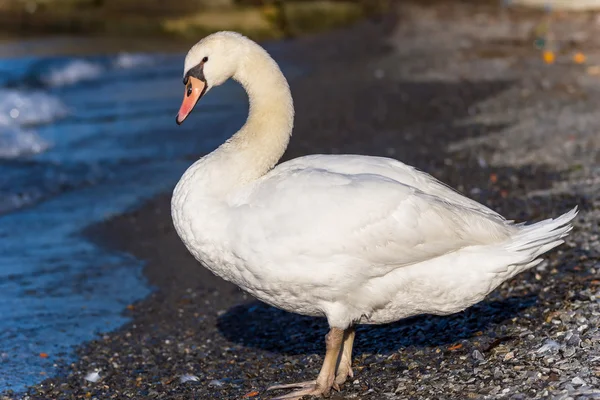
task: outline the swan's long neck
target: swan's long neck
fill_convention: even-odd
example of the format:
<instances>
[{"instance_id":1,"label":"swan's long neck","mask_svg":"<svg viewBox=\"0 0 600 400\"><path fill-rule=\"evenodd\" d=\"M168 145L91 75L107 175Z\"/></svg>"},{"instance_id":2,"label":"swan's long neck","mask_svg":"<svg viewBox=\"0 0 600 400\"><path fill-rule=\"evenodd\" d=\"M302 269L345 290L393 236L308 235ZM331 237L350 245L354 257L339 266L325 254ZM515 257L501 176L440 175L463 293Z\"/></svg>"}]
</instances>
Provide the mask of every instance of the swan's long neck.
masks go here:
<instances>
[{"instance_id":1,"label":"swan's long neck","mask_svg":"<svg viewBox=\"0 0 600 400\"><path fill-rule=\"evenodd\" d=\"M213 167L220 169L218 186L225 191L248 183L261 177L273 168L286 150L292 132L294 115L293 101L287 81L274 60L258 45L254 44L247 52L246 56L233 77L243 86L249 97L249 116L243 127L226 142L211 154L208 168Z\"/></svg>"}]
</instances>

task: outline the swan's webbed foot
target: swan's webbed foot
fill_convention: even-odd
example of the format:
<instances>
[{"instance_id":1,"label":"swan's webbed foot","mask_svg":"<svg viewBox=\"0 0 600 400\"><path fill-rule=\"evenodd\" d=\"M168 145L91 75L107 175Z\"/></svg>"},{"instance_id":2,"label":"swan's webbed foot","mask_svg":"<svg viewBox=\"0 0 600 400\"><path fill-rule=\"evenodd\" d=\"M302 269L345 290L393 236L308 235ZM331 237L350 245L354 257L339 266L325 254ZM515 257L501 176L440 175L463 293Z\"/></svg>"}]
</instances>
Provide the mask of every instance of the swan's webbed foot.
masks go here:
<instances>
[{"instance_id":1,"label":"swan's webbed foot","mask_svg":"<svg viewBox=\"0 0 600 400\"><path fill-rule=\"evenodd\" d=\"M291 384L271 386L268 390L298 388L300 389L287 394L277 397L271 400L298 400L307 395L328 397L332 388L339 389L339 385L335 383L337 367L345 337L344 330L336 328L332 328L326 336L326 355L320 372L317 379L312 381Z\"/></svg>"},{"instance_id":2,"label":"swan's webbed foot","mask_svg":"<svg viewBox=\"0 0 600 400\"><path fill-rule=\"evenodd\" d=\"M321 388L318 384L316 380L312 380L314 381L310 381L288 384L271 386L266 390L292 389L296 388L299 389L284 395L273 398L270 400L299 400L306 396L326 396L329 394L329 390L325 391L325 388Z\"/></svg>"}]
</instances>

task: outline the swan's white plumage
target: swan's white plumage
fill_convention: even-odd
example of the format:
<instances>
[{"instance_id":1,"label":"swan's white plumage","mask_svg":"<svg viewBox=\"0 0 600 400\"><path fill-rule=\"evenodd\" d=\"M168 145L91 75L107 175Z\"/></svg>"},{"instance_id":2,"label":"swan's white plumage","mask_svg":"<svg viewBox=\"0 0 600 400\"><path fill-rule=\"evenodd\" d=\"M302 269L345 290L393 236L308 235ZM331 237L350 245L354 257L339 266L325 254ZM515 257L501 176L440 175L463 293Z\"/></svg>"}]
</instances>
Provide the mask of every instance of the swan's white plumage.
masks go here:
<instances>
[{"instance_id":1,"label":"swan's white plumage","mask_svg":"<svg viewBox=\"0 0 600 400\"><path fill-rule=\"evenodd\" d=\"M265 302L292 312L327 317L331 326L344 329L354 323L385 323L421 313L446 314L459 311L481 300L503 281L536 264L543 253L560 244L571 228L569 222L577 215L574 210L558 218L527 226L513 224L488 208L456 192L429 175L392 159L351 155L316 155L298 158L272 168L287 146L293 122L293 107L287 84L277 66L262 48L240 35L215 34L196 45L185 60L188 69L210 52L211 69L204 72L210 86L212 72L223 62L236 64L230 75L245 87L250 97L250 115L244 127L223 146L197 162L185 173L174 192L172 210L175 227L191 253L213 272L239 286Z\"/></svg>"}]
</instances>

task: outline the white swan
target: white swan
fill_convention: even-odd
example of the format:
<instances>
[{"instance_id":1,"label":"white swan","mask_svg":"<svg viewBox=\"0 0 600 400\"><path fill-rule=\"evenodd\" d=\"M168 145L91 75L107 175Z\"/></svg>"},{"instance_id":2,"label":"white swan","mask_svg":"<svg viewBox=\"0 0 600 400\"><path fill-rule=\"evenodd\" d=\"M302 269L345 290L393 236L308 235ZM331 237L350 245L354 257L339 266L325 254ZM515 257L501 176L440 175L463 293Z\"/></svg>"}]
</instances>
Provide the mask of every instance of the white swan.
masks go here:
<instances>
[{"instance_id":1,"label":"white swan","mask_svg":"<svg viewBox=\"0 0 600 400\"><path fill-rule=\"evenodd\" d=\"M512 223L488 208L459 194L427 174L392 159L353 155L315 155L298 158L274 167L286 149L292 130L294 113L292 97L286 80L275 62L262 47L244 36L231 32L219 32L202 39L187 53L184 72L185 96L176 121L181 124L205 92L231 78L241 83L249 95L250 111L245 125L219 148L196 162L187 170L174 190L172 201L172 217L179 236L196 259L217 275L235 284L264 302L288 311L311 316L326 316L329 326L324 363L316 381L271 387L300 389L278 399L297 399L307 394L326 395L352 375L351 358L355 324L381 324L424 313L443 315L458 312L478 302L504 281L537 264L541 255L560 244L571 229L570 222L577 214L576 208L564 215L527 226Z\"/></svg>"}]
</instances>

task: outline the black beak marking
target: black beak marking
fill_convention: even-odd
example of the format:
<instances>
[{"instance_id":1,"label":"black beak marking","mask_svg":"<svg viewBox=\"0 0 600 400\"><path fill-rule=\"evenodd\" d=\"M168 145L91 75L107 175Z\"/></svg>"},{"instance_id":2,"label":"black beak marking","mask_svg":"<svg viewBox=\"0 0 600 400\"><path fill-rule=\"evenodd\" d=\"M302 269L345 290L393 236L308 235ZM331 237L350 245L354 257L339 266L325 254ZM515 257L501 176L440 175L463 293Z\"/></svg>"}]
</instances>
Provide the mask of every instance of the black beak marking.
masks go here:
<instances>
[{"instance_id":1,"label":"black beak marking","mask_svg":"<svg viewBox=\"0 0 600 400\"><path fill-rule=\"evenodd\" d=\"M204 61L201 61L198 65L190 69L186 74L183 79L183 84L187 86L187 94L188 98L192 92L192 86L189 82L189 77L194 77L205 83L205 85L198 99L199 101L203 97L208 87L208 85L203 71ZM181 125L183 121L180 122L178 119L178 116L176 116L176 124Z\"/></svg>"},{"instance_id":2,"label":"black beak marking","mask_svg":"<svg viewBox=\"0 0 600 400\"><path fill-rule=\"evenodd\" d=\"M205 83L207 83L204 73L203 69L204 65L204 62L200 62L199 64L189 70L186 74L183 80L184 85L187 85L190 76L198 79Z\"/></svg>"}]
</instances>

